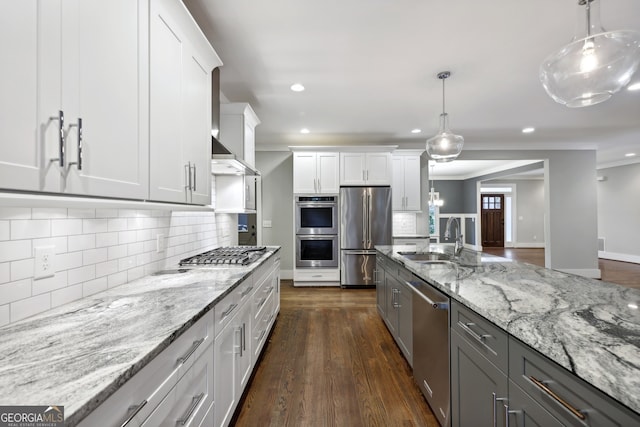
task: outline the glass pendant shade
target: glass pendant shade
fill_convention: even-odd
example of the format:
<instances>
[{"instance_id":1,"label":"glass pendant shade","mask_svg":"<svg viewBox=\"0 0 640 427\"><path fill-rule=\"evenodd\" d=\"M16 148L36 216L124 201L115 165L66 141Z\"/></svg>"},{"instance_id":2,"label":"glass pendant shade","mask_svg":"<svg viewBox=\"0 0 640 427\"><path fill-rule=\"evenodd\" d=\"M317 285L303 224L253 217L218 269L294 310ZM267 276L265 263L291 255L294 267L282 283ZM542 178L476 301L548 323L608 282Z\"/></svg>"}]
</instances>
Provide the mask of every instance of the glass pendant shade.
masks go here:
<instances>
[{"instance_id":1,"label":"glass pendant shade","mask_svg":"<svg viewBox=\"0 0 640 427\"><path fill-rule=\"evenodd\" d=\"M464 140L462 136L454 134L449 128L448 123L448 114L443 112L440 116L440 126L438 134L428 139L426 143L426 150L429 156L434 160L438 162L446 162L451 161L458 157L463 148Z\"/></svg>"},{"instance_id":2,"label":"glass pendant shade","mask_svg":"<svg viewBox=\"0 0 640 427\"><path fill-rule=\"evenodd\" d=\"M636 31L624 30L607 32L601 27L599 17L599 0L579 0L578 27L577 34L569 44L546 58L540 68L540 80L548 95L557 102L573 108L594 105L607 100L614 94L626 86L640 65L640 33Z\"/></svg>"}]
</instances>

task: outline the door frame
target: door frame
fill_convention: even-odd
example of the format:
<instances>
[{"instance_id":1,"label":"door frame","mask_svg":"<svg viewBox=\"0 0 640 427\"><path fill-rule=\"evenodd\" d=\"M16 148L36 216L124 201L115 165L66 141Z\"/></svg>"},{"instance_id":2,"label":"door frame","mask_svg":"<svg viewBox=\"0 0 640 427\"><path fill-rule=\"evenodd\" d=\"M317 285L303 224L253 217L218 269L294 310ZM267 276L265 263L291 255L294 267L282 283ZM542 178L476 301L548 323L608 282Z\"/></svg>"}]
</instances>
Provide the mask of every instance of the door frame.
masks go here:
<instances>
[{"instance_id":1,"label":"door frame","mask_svg":"<svg viewBox=\"0 0 640 427\"><path fill-rule=\"evenodd\" d=\"M517 184L513 183L492 183L489 181L477 181L477 198L476 196L478 217L476 223L477 246L479 246L482 251L482 220L481 216L482 208L482 193L486 194L490 193L501 194L505 195L504 205L506 206L506 197L511 195L511 214L512 220L511 241L507 242L506 239L506 227L507 223L506 218L506 209L505 210L505 227L504 248L514 248L517 241ZM500 191L496 191L493 189L505 188L511 188L511 192ZM483 192L481 188L487 188L492 190Z\"/></svg>"}]
</instances>

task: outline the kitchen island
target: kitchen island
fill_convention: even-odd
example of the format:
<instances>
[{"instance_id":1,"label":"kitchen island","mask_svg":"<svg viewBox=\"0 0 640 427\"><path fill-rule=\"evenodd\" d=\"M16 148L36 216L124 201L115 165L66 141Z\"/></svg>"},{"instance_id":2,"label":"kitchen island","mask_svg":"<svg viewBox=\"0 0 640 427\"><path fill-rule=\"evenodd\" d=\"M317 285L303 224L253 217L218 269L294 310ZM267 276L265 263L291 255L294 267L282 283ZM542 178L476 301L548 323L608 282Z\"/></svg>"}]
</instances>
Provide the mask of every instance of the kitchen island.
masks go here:
<instances>
[{"instance_id":1,"label":"kitchen island","mask_svg":"<svg viewBox=\"0 0 640 427\"><path fill-rule=\"evenodd\" d=\"M269 267L278 271L279 247L267 247L266 252L258 260L247 266L199 268L176 268L162 271L68 304L0 329L1 378L0 405L64 405L66 426L74 426L103 403L203 317L209 316L216 305L233 292L240 285L255 276L268 263ZM118 420L110 421L102 425L115 425ZM248 292L254 290L252 282ZM273 327L273 315L269 320Z\"/></svg>"},{"instance_id":2,"label":"kitchen island","mask_svg":"<svg viewBox=\"0 0 640 427\"><path fill-rule=\"evenodd\" d=\"M640 347L640 292L637 290L480 253L466 249L451 263L422 263L409 260L398 252L439 252L453 257L453 248L448 245L425 244L416 246L377 246L378 253L398 264L450 297L452 301L473 311L509 335L535 350L574 376L584 381L630 410L631 416L640 421Z\"/></svg>"}]
</instances>

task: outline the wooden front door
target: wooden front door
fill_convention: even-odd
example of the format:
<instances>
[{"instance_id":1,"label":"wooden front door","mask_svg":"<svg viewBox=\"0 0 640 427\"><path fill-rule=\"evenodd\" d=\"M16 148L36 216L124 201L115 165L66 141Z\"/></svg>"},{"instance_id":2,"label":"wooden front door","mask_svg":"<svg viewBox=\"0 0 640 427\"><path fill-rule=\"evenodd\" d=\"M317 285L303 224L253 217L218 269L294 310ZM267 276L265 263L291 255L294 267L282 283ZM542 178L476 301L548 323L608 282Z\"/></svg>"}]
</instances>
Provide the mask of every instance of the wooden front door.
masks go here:
<instances>
[{"instance_id":1,"label":"wooden front door","mask_svg":"<svg viewBox=\"0 0 640 427\"><path fill-rule=\"evenodd\" d=\"M482 194L481 198L482 202L481 207L481 235L483 247L504 247L504 195L500 194Z\"/></svg>"}]
</instances>

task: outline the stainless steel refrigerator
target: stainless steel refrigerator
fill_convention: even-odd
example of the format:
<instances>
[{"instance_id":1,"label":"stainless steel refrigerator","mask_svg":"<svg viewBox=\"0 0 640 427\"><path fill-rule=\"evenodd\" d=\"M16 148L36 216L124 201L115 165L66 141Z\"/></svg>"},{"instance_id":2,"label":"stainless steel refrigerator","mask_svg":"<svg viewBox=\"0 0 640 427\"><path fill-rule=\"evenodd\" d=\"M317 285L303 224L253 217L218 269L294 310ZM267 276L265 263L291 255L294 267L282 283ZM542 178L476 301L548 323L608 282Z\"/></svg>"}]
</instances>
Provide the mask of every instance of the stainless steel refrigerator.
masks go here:
<instances>
[{"instance_id":1,"label":"stainless steel refrigerator","mask_svg":"<svg viewBox=\"0 0 640 427\"><path fill-rule=\"evenodd\" d=\"M375 250L375 245L392 245L392 200L390 187L341 187L340 192L340 219L341 287L356 286L374 286Z\"/></svg>"}]
</instances>

